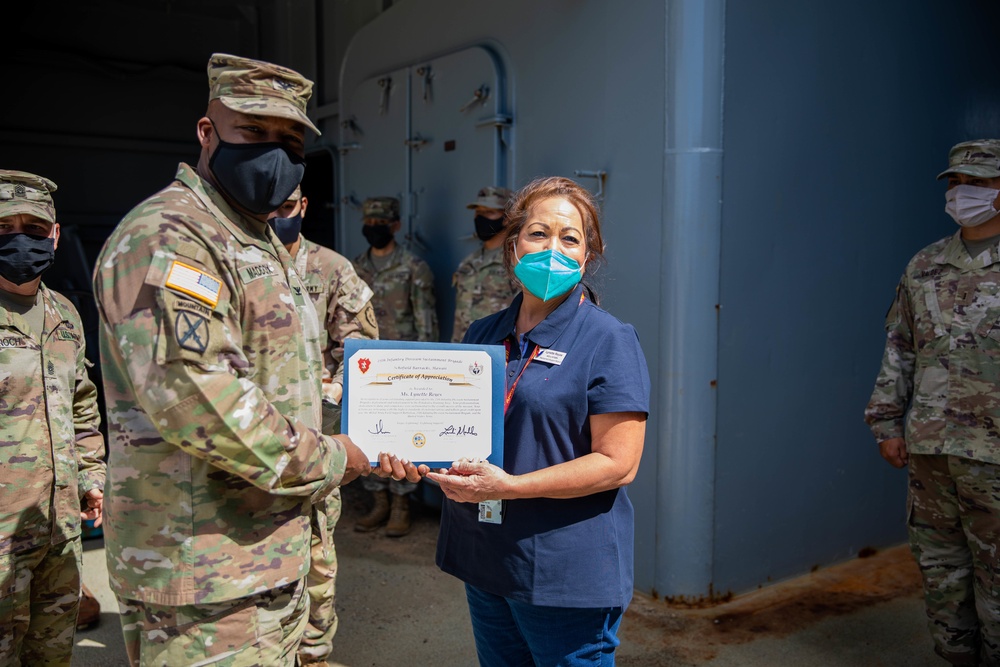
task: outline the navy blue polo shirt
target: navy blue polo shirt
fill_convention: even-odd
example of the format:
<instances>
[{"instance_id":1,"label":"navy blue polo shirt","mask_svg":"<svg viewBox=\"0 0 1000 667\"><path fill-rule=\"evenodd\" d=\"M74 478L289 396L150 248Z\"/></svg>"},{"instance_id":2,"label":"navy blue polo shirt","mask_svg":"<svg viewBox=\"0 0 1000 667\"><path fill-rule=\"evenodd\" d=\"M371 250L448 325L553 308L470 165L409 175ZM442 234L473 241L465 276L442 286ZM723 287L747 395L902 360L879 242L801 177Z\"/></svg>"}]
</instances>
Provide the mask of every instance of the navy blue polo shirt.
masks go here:
<instances>
[{"instance_id":1,"label":"navy blue polo shirt","mask_svg":"<svg viewBox=\"0 0 1000 667\"><path fill-rule=\"evenodd\" d=\"M589 415L622 412L648 412L650 385L646 362L634 329L582 297L583 287L579 284L567 299L529 333L524 357L512 332L524 296L517 295L508 309L473 323L462 342L488 344L511 343L506 372L507 388L521 374L504 419L504 469L511 474L523 474L571 460L592 452ZM566 499L533 498L505 501L503 524L478 522L478 504L444 501L436 560L440 569L487 592L535 605L570 607L625 607L632 597L634 522L633 508L624 487L580 498ZM536 358L524 367L535 346L566 354L559 365Z\"/></svg>"}]
</instances>

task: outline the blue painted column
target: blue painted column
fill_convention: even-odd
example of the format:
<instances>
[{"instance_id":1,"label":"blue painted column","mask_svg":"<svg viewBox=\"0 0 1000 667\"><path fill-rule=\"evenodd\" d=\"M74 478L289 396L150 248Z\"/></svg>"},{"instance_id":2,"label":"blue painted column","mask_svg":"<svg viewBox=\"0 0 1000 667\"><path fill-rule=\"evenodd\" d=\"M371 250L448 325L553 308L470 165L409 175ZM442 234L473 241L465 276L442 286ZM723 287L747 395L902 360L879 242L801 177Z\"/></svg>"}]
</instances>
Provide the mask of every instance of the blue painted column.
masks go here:
<instances>
[{"instance_id":1,"label":"blue painted column","mask_svg":"<svg viewBox=\"0 0 1000 667\"><path fill-rule=\"evenodd\" d=\"M723 72L725 0L666 0L666 95L661 293L663 297L660 361L660 416L657 499L656 587L661 596L699 598L710 595L713 570L714 508L718 350L718 311L720 278Z\"/></svg>"}]
</instances>

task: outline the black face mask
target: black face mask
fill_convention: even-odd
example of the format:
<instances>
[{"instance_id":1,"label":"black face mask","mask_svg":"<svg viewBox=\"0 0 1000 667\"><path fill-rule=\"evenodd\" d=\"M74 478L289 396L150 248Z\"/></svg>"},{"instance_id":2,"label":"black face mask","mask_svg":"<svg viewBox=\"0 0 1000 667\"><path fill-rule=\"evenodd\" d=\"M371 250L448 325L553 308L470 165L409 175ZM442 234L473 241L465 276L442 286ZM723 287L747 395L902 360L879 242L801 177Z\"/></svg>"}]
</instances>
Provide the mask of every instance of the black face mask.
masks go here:
<instances>
[{"instance_id":1,"label":"black face mask","mask_svg":"<svg viewBox=\"0 0 1000 667\"><path fill-rule=\"evenodd\" d=\"M474 219L476 232L479 239L485 242L500 232L504 225L504 217L494 220L481 215L476 215Z\"/></svg>"},{"instance_id":2,"label":"black face mask","mask_svg":"<svg viewBox=\"0 0 1000 667\"><path fill-rule=\"evenodd\" d=\"M371 246L376 249L381 249L386 247L392 240L394 235L389 224L377 224L375 225L363 225L362 232L364 236Z\"/></svg>"},{"instance_id":3,"label":"black face mask","mask_svg":"<svg viewBox=\"0 0 1000 667\"><path fill-rule=\"evenodd\" d=\"M277 217L267 220L274 230L280 242L284 245L291 245L298 239L301 229L303 219L301 213L292 217L286 218Z\"/></svg>"},{"instance_id":4,"label":"black face mask","mask_svg":"<svg viewBox=\"0 0 1000 667\"><path fill-rule=\"evenodd\" d=\"M305 170L305 159L292 152L283 144L275 142L243 144L233 144L218 138L219 145L209 160L209 166L223 192L245 209L256 214L268 213L275 210L287 200L301 181Z\"/></svg>"},{"instance_id":5,"label":"black face mask","mask_svg":"<svg viewBox=\"0 0 1000 667\"><path fill-rule=\"evenodd\" d=\"M0 235L0 276L16 285L21 285L31 281L51 266L54 258L54 239L22 233Z\"/></svg>"}]
</instances>

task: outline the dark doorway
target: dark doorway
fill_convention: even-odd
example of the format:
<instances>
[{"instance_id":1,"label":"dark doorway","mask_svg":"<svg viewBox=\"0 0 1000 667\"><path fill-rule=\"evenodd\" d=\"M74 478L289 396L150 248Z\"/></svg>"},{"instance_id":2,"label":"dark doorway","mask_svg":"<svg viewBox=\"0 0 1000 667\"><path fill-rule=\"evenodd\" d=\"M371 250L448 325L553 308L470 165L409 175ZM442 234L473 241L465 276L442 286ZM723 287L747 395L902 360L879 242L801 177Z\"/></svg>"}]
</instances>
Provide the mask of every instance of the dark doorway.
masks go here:
<instances>
[{"instance_id":1,"label":"dark doorway","mask_svg":"<svg viewBox=\"0 0 1000 667\"><path fill-rule=\"evenodd\" d=\"M337 191L335 179L335 156L330 148L320 148L307 154L307 165L302 184L302 192L309 202L307 215L303 221L302 233L308 239L339 252L337 245Z\"/></svg>"}]
</instances>

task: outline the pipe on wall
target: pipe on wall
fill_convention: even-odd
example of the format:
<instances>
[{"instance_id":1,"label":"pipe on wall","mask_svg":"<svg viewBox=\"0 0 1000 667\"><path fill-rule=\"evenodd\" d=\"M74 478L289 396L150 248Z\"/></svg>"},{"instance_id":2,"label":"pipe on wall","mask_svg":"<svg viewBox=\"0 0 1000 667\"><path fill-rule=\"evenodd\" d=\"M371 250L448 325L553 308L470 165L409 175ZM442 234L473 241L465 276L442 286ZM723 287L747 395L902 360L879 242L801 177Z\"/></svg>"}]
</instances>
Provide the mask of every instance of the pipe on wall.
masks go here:
<instances>
[{"instance_id":1,"label":"pipe on wall","mask_svg":"<svg viewBox=\"0 0 1000 667\"><path fill-rule=\"evenodd\" d=\"M714 513L720 269L723 123L722 115L725 0L666 0L666 81L663 228L661 256L661 320L660 379L660 451L657 460L657 543L654 581L658 592L669 599L704 599L720 592L712 589L714 546Z\"/></svg>"}]
</instances>

